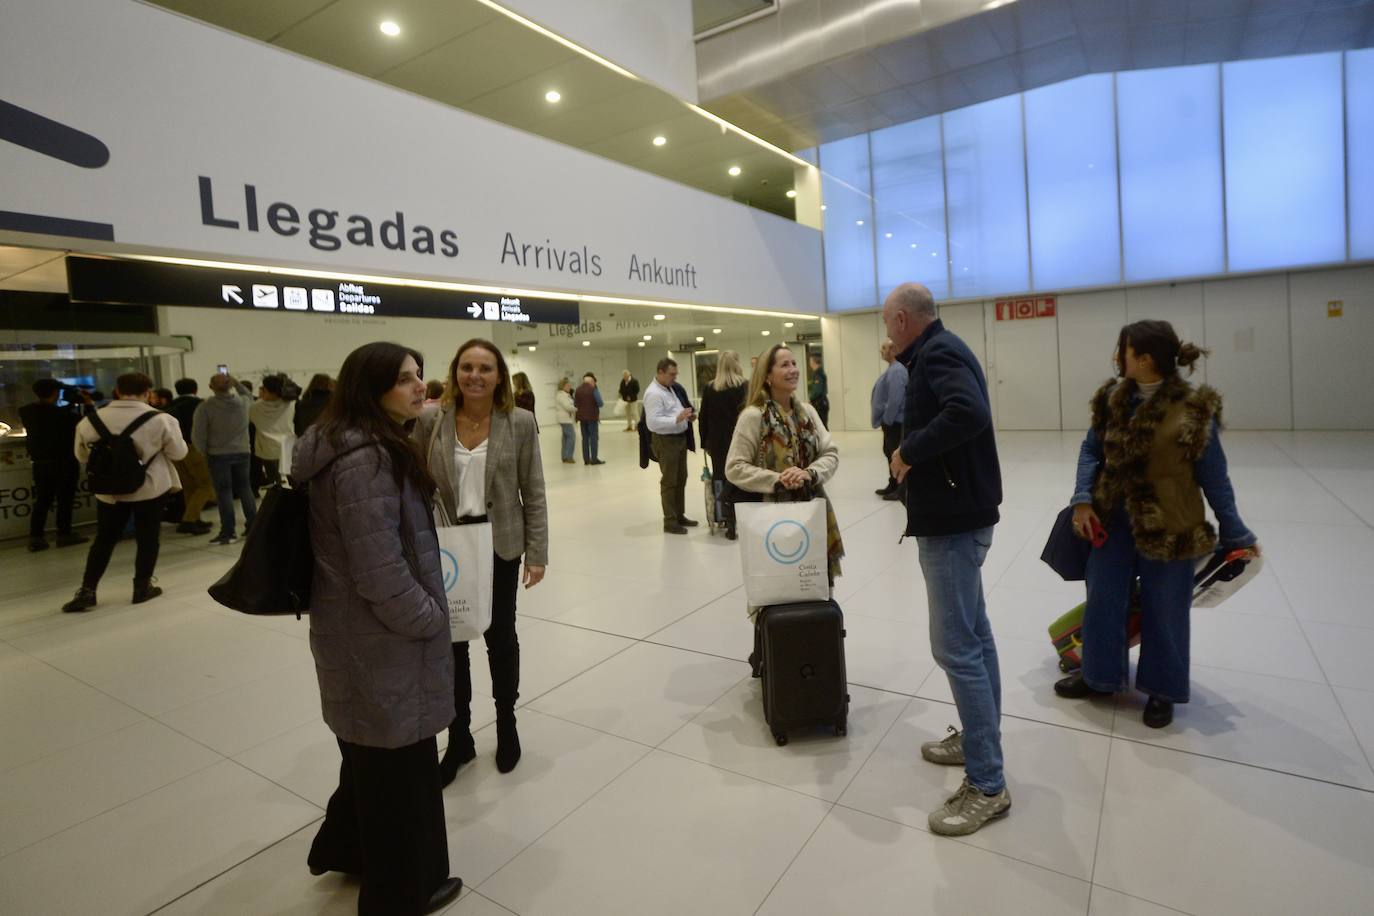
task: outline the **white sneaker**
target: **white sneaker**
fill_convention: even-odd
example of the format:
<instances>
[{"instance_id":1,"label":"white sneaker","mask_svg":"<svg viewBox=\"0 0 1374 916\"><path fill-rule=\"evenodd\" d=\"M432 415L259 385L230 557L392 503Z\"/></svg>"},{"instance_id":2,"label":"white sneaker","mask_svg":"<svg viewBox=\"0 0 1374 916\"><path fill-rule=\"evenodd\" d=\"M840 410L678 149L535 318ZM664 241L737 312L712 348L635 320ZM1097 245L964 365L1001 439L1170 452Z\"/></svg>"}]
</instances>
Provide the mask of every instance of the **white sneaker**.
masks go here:
<instances>
[{"instance_id":1,"label":"white sneaker","mask_svg":"<svg viewBox=\"0 0 1374 916\"><path fill-rule=\"evenodd\" d=\"M945 836L965 836L977 831L990 821L1006 816L1011 805L1009 793L1005 786L1000 793L992 796L986 795L975 787L965 778L958 791L948 799L942 807L931 814L928 821L931 832Z\"/></svg>"},{"instance_id":2,"label":"white sneaker","mask_svg":"<svg viewBox=\"0 0 1374 916\"><path fill-rule=\"evenodd\" d=\"M924 759L935 764L948 765L964 765L965 759L962 744L962 732L949 725L948 730L950 734L938 741L926 742L921 745L921 754Z\"/></svg>"}]
</instances>

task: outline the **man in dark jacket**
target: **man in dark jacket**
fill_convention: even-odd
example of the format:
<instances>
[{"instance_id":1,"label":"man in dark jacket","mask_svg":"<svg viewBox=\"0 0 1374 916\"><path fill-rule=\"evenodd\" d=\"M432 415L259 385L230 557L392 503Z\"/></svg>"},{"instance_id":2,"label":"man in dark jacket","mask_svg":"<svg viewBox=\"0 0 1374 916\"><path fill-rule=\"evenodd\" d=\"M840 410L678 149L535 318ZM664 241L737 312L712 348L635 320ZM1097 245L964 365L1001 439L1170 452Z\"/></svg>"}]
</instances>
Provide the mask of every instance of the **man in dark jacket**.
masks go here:
<instances>
[{"instance_id":1,"label":"man in dark jacket","mask_svg":"<svg viewBox=\"0 0 1374 916\"><path fill-rule=\"evenodd\" d=\"M20 408L19 413L26 432L25 444L32 463L34 487L34 503L30 521L29 551L36 552L49 548L45 533L49 510L56 504L57 547L86 543L90 539L72 532L73 509L80 475L80 466L74 455L75 431L82 418L82 408L73 404L63 408L57 405L63 386L56 378L34 381L32 389L38 400ZM88 395L74 389L69 396L89 408L93 403Z\"/></svg>"},{"instance_id":2,"label":"man in dark jacket","mask_svg":"<svg viewBox=\"0 0 1374 916\"><path fill-rule=\"evenodd\" d=\"M202 520L202 512L206 504L215 500L215 491L206 456L193 445L193 417L202 400L198 396L198 383L192 378L181 378L173 384L177 395L166 409L177 419L189 448L186 457L175 463L181 485L184 505L180 521L176 529L178 533L204 535L214 526Z\"/></svg>"},{"instance_id":3,"label":"man in dark jacket","mask_svg":"<svg viewBox=\"0 0 1374 916\"><path fill-rule=\"evenodd\" d=\"M620 400L625 403L625 412L627 423L624 431L633 431L637 428L640 404L639 397L641 388L640 384L627 368L623 374L619 387Z\"/></svg>"},{"instance_id":4,"label":"man in dark jacket","mask_svg":"<svg viewBox=\"0 0 1374 916\"><path fill-rule=\"evenodd\" d=\"M576 418L581 428L583 460L585 465L598 465L606 463L599 459L599 412L603 403L595 375L589 372L583 376L582 384L575 390L573 398L576 411Z\"/></svg>"},{"instance_id":5,"label":"man in dark jacket","mask_svg":"<svg viewBox=\"0 0 1374 916\"><path fill-rule=\"evenodd\" d=\"M906 485L907 522L904 534L916 537L928 597L932 653L949 680L962 728L942 740L923 744L922 757L934 763L965 766L966 775L961 788L928 818L932 833L955 836L970 834L1007 813L1011 805L1004 775L1000 731L1000 678L997 655L984 600L981 572L999 516L1002 488L986 378L973 352L938 319L933 298L926 286L909 282L896 288L884 302L883 321L909 377L903 416L901 444L889 460L893 479Z\"/></svg>"}]
</instances>

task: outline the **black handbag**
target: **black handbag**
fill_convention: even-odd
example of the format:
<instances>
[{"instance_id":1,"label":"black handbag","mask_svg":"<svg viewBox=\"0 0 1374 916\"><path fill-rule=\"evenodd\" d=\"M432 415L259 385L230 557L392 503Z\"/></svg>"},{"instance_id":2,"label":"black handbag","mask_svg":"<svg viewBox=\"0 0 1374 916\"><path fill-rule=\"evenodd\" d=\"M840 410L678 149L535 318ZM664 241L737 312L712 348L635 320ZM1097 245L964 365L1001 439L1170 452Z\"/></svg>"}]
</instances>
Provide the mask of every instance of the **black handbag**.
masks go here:
<instances>
[{"instance_id":1,"label":"black handbag","mask_svg":"<svg viewBox=\"0 0 1374 916\"><path fill-rule=\"evenodd\" d=\"M1093 544L1075 534L1073 527L1073 506L1067 506L1057 516L1040 558L1066 581L1083 581L1086 577L1086 568Z\"/></svg>"},{"instance_id":2,"label":"black handbag","mask_svg":"<svg viewBox=\"0 0 1374 916\"><path fill-rule=\"evenodd\" d=\"M308 487L303 484L292 487L277 485L268 489L257 509L255 518L246 535L241 554L232 568L207 590L211 596L220 605L246 614L269 615L294 613L299 618L309 611L314 563L309 527Z\"/></svg>"}]
</instances>

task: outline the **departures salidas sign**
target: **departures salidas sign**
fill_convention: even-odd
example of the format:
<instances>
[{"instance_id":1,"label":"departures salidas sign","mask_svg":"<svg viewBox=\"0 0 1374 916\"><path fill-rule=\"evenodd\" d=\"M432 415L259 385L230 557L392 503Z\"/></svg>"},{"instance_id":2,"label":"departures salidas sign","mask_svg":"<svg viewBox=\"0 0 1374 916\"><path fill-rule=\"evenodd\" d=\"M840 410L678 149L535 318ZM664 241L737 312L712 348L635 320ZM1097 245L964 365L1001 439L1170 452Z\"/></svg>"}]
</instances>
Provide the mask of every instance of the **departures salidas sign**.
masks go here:
<instances>
[{"instance_id":1,"label":"departures salidas sign","mask_svg":"<svg viewBox=\"0 0 1374 916\"><path fill-rule=\"evenodd\" d=\"M222 262L281 265L341 274L420 278L468 285L819 313L825 308L820 233L811 228L180 16L153 4L98 0L37 0L6 5L0 43L0 128L0 156L0 231L23 234L17 243L94 254L155 253Z\"/></svg>"}]
</instances>

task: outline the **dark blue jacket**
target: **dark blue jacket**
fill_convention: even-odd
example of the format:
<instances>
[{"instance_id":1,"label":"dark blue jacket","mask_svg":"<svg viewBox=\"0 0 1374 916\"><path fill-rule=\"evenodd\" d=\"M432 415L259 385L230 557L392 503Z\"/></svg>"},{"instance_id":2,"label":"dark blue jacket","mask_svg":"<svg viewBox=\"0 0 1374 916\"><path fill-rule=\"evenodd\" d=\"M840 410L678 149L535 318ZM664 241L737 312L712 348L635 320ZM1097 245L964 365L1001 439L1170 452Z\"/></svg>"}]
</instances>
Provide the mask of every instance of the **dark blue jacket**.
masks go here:
<instances>
[{"instance_id":1,"label":"dark blue jacket","mask_svg":"<svg viewBox=\"0 0 1374 916\"><path fill-rule=\"evenodd\" d=\"M900 451L904 461L912 466L906 478L907 536L941 536L963 533L994 525L999 519L998 507L1002 500L1002 485L986 379L978 361L968 346L937 319L897 358L909 369Z\"/></svg>"}]
</instances>

